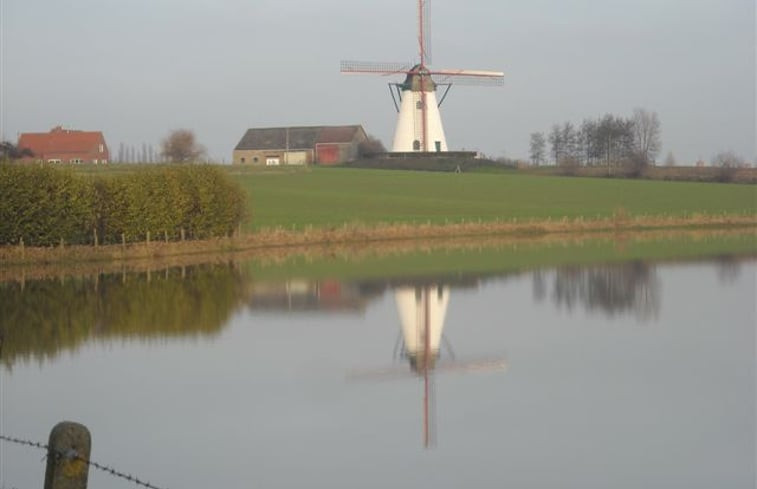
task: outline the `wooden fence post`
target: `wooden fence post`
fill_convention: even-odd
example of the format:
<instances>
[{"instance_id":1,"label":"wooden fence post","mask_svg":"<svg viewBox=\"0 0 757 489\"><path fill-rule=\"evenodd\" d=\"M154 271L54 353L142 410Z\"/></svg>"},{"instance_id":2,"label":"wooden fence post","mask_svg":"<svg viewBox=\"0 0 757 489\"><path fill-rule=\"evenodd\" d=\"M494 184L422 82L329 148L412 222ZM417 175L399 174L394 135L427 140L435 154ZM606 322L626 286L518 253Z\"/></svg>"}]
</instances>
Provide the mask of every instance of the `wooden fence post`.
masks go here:
<instances>
[{"instance_id":1,"label":"wooden fence post","mask_svg":"<svg viewBox=\"0 0 757 489\"><path fill-rule=\"evenodd\" d=\"M49 439L44 489L86 489L88 476L91 445L91 436L88 429L81 424L70 422L60 422L52 429Z\"/></svg>"}]
</instances>

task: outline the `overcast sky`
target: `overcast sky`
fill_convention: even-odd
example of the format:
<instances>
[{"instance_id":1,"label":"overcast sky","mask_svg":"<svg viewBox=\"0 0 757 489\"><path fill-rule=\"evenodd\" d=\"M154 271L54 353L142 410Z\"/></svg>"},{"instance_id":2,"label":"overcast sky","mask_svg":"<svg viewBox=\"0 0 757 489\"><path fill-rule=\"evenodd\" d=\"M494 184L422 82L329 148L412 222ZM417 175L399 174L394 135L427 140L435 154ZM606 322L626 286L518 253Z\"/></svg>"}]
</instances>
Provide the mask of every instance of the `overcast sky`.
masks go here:
<instances>
[{"instance_id":1,"label":"overcast sky","mask_svg":"<svg viewBox=\"0 0 757 489\"><path fill-rule=\"evenodd\" d=\"M120 142L130 145L157 144L172 128L192 128L213 158L230 160L232 150L248 127L359 123L390 147L396 115L386 84L390 79L378 76L340 76L339 60L412 61L416 59L415 0L354 1L325 0L0 0L2 18L2 138L15 140L19 132L43 132L56 125L85 130L102 130L114 156ZM492 156L527 157L530 132L547 131L553 123L599 117L604 114L630 115L635 106L658 112L661 119L664 145L661 159L671 150L679 163L692 163L728 148L751 160L755 157L755 0L431 0L433 67L503 70L506 74L505 87L454 87L441 109L450 149L476 149Z\"/></svg>"}]
</instances>

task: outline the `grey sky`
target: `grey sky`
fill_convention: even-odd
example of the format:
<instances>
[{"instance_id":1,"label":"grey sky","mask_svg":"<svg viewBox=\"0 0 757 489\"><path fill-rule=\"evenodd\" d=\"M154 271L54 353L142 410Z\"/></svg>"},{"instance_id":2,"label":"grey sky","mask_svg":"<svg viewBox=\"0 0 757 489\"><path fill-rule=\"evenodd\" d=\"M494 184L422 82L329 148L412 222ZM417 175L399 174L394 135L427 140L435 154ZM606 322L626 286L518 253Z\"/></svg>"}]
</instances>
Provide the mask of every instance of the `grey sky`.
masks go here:
<instances>
[{"instance_id":1,"label":"grey sky","mask_svg":"<svg viewBox=\"0 0 757 489\"><path fill-rule=\"evenodd\" d=\"M232 149L247 128L256 126L359 123L390 146L396 118L384 77L339 75L339 60L411 61L415 59L415 0L354 1L340 0L131 0L125 3L108 0L2 0L2 137L14 140L19 132L47 130L56 125L103 131L114 155L120 142L139 147L143 142L157 144L172 128L191 127L213 157L229 161ZM548 130L553 123L599 116L608 112L629 116L635 106L657 111L663 124L663 155L672 150L680 163L692 163L698 158L709 160L718 150L731 149L752 160L755 154L755 8L754 0L432 0L431 12L434 67L505 70L504 88L455 87L441 109L450 149L477 149L493 156L527 157L529 133Z\"/></svg>"}]
</instances>

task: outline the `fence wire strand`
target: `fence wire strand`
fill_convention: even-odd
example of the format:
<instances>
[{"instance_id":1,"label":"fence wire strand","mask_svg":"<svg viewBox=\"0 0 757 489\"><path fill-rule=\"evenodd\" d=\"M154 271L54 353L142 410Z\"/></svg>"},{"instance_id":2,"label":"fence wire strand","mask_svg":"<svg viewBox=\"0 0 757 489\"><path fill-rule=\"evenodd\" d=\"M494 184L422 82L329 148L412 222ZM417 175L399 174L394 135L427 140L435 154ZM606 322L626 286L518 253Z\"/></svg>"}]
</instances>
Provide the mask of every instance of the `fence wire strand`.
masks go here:
<instances>
[{"instance_id":1,"label":"fence wire strand","mask_svg":"<svg viewBox=\"0 0 757 489\"><path fill-rule=\"evenodd\" d=\"M52 450L47 444L7 436L0 434L0 441L3 441L19 445L47 450L47 456L54 455L58 460L63 459L74 460L82 462L89 466L115 477L120 478L146 488L151 489L165 489L126 473L118 470L114 468L79 456L75 450L71 450L66 453Z\"/></svg>"}]
</instances>

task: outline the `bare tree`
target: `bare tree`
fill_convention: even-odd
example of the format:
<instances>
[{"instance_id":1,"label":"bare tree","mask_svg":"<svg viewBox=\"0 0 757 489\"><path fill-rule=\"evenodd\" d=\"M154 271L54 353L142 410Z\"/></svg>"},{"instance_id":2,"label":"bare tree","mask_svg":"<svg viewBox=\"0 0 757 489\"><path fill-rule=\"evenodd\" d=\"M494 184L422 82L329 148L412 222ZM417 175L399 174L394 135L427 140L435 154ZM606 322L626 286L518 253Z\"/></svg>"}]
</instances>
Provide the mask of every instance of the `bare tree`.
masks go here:
<instances>
[{"instance_id":1,"label":"bare tree","mask_svg":"<svg viewBox=\"0 0 757 489\"><path fill-rule=\"evenodd\" d=\"M719 168L716 178L718 181L725 182L733 181L738 168L745 167L746 165L746 161L734 152L729 150L721 152L714 156L712 160L712 166Z\"/></svg>"},{"instance_id":2,"label":"bare tree","mask_svg":"<svg viewBox=\"0 0 757 489\"><path fill-rule=\"evenodd\" d=\"M650 112L644 109L636 108L633 113L632 119L633 123L632 129L633 133L633 147L637 157L646 164L654 163L661 147L660 122L656 112Z\"/></svg>"},{"instance_id":3,"label":"bare tree","mask_svg":"<svg viewBox=\"0 0 757 489\"><path fill-rule=\"evenodd\" d=\"M562 127L561 132L562 136L561 136L563 148L563 153L564 157L573 159L577 156L578 150L578 135L575 128L571 122L565 122Z\"/></svg>"},{"instance_id":4,"label":"bare tree","mask_svg":"<svg viewBox=\"0 0 757 489\"><path fill-rule=\"evenodd\" d=\"M205 148L197 142L193 131L186 129L178 129L171 132L161 143L161 155L170 161L177 162L188 162L196 160L205 154Z\"/></svg>"},{"instance_id":5,"label":"bare tree","mask_svg":"<svg viewBox=\"0 0 757 489\"><path fill-rule=\"evenodd\" d=\"M531 160L534 165L538 166L545 161L546 140L544 134L540 132L530 134L530 154Z\"/></svg>"},{"instance_id":6,"label":"bare tree","mask_svg":"<svg viewBox=\"0 0 757 489\"><path fill-rule=\"evenodd\" d=\"M554 158L555 164L558 165L561 158L564 152L564 147L562 137L562 132L558 124L553 125L548 137L551 148L551 154Z\"/></svg>"},{"instance_id":7,"label":"bare tree","mask_svg":"<svg viewBox=\"0 0 757 489\"><path fill-rule=\"evenodd\" d=\"M730 150L721 152L715 155L712 160L712 165L716 167L737 168L745 166L745 160L738 155L733 151Z\"/></svg>"},{"instance_id":8,"label":"bare tree","mask_svg":"<svg viewBox=\"0 0 757 489\"><path fill-rule=\"evenodd\" d=\"M382 141L376 137L368 134L366 140L359 143L358 148L359 158L370 158L383 153L386 153L386 149Z\"/></svg>"},{"instance_id":9,"label":"bare tree","mask_svg":"<svg viewBox=\"0 0 757 489\"><path fill-rule=\"evenodd\" d=\"M17 146L10 142L4 141L0 141L0 160L12 160L19 159L27 157L32 157L35 155L30 148L26 148Z\"/></svg>"}]
</instances>

